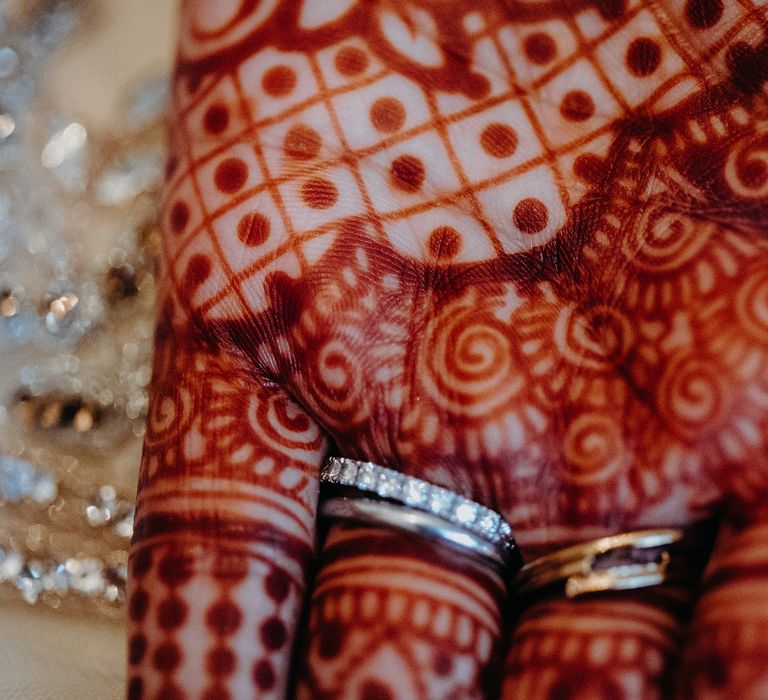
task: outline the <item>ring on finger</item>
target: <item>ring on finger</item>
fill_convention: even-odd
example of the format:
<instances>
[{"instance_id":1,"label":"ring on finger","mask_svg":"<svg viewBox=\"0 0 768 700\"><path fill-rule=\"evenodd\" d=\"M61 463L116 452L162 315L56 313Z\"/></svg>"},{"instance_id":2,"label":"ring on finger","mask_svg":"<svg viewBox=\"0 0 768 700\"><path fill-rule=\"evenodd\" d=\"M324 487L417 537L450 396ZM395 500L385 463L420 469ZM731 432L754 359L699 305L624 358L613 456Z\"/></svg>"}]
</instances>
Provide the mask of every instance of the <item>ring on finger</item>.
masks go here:
<instances>
[{"instance_id":1,"label":"ring on finger","mask_svg":"<svg viewBox=\"0 0 768 700\"><path fill-rule=\"evenodd\" d=\"M459 494L428 482L372 463L331 456L320 471L321 495L320 516L329 519L343 519L394 528L419 535L464 552L502 572L508 577L513 576L523 563L510 526L500 514Z\"/></svg>"}]
</instances>

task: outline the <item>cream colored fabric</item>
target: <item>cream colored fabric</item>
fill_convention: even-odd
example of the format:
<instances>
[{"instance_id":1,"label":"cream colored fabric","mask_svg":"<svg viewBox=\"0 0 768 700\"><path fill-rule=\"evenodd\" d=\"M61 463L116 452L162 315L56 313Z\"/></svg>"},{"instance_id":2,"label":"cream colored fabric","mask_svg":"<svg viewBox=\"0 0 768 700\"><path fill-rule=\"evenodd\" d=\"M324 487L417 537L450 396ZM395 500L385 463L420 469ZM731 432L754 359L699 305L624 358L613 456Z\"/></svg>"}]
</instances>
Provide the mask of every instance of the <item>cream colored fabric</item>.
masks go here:
<instances>
[{"instance_id":1,"label":"cream colored fabric","mask_svg":"<svg viewBox=\"0 0 768 700\"><path fill-rule=\"evenodd\" d=\"M93 616L29 606L18 597L17 602L0 606L0 700L110 700L124 697L125 677L125 624ZM92 4L93 14L74 40L53 59L43 98L105 132L117 121L117 109L122 97L144 80L170 70L175 31L176 0L98 0ZM104 482L111 483L108 473Z\"/></svg>"},{"instance_id":2,"label":"cream colored fabric","mask_svg":"<svg viewBox=\"0 0 768 700\"><path fill-rule=\"evenodd\" d=\"M93 617L59 613L41 608L31 608L20 602L17 606L0 608L0 697L4 700L116 700L124 696L125 635L123 623Z\"/></svg>"}]
</instances>

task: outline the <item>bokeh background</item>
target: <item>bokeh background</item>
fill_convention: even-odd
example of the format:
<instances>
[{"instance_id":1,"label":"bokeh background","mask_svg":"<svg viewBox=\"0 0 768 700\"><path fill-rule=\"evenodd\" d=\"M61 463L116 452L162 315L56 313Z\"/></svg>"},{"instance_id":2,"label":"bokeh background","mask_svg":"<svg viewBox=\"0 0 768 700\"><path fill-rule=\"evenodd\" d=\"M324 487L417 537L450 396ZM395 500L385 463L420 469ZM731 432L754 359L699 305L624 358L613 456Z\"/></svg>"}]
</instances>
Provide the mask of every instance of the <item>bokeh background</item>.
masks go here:
<instances>
[{"instance_id":1,"label":"bokeh background","mask_svg":"<svg viewBox=\"0 0 768 700\"><path fill-rule=\"evenodd\" d=\"M165 117L175 34L177 0L0 0L0 607L0 698L122 698L124 674L125 569L150 371L157 241L155 214L164 161Z\"/></svg>"}]
</instances>

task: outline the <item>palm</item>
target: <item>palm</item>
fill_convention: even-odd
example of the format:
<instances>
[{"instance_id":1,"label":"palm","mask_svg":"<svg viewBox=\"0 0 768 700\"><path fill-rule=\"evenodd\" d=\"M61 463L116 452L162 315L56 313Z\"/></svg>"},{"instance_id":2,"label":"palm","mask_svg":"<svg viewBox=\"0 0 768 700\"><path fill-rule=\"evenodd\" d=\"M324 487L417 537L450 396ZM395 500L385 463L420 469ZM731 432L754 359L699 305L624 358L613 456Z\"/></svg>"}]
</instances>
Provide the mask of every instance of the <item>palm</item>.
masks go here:
<instances>
[{"instance_id":1,"label":"palm","mask_svg":"<svg viewBox=\"0 0 768 700\"><path fill-rule=\"evenodd\" d=\"M183 384L191 366L198 374L204 417L199 426L192 411L172 438L187 449L183 464L251 481L254 440L265 455L254 471L281 494L301 504L303 523L312 521L312 488L325 437L342 453L415 473L498 508L510 522L525 552L643 525L683 525L713 512L725 499L741 511L764 495L763 460L768 341L765 215L764 126L736 104L729 91L755 92L744 72L745 46L728 55L729 84L715 55L722 32L718 3L687 3L695 9L622 10L623 3L597 3L574 18L541 9L542 22L512 21L491 2L455 20L437 2L356 4L351 16L335 20L311 3L282 3L275 16L294 23L296 8L313 6L336 30L272 35L267 25L251 34L269 47L241 60L237 42L231 58L200 59L221 47L190 30L182 41L183 67L177 86L174 165L168 188L166 254L175 319L192 319L192 336L217 349L215 360L178 360L178 339L157 360L166 385ZM146 478L181 469L163 431L149 423ZM681 46L668 28L684 22L696 28L697 44ZM271 465L286 457L300 463L277 473ZM254 377L261 387L251 399L242 396ZM444 57L443 69L428 67L434 52Z\"/></svg>"},{"instance_id":2,"label":"palm","mask_svg":"<svg viewBox=\"0 0 768 700\"><path fill-rule=\"evenodd\" d=\"M764 245L738 221L717 224L708 210L719 184L731 185L717 208L733 218L736 205L754 201L760 185L726 172L728 153L715 136L710 158L721 166L694 183L692 171L700 146L684 129L688 118L674 114L651 126L618 122L619 105L608 89L633 102L632 88L601 79L587 64L571 66L541 87L529 88L548 61L546 36L532 28L506 37L523 45L530 56L515 78L496 47L480 65L487 95L479 103L457 95L446 113L409 77L391 73L353 45L315 59L320 81L339 91L332 99L303 87L314 68L309 57L275 65L262 61L239 89L252 108L243 125L267 124L234 143L200 173L201 207L210 217L221 257L208 256L218 280L198 292L194 302L213 318L247 304L245 344L249 356L261 361L322 426L343 453L416 471L496 505L509 516L520 538L546 543L552 525L625 527L654 521L668 511L684 522L709 510L723 494L717 468L750 450L745 422L759 432L759 408L739 395L763 375L762 337L753 335L751 349L758 352L748 376L737 376L739 359L729 366L718 347L749 321L732 308L739 285L733 263L759 266ZM193 130L198 120L219 134L220 109L233 85L227 80L206 95L185 122ZM676 60L659 40L644 40L666 58L647 76L663 96L666 70ZM251 195L240 196L264 168L275 177ZM285 332L279 354L266 340L276 322ZM187 242L178 262L180 268L201 251L196 241ZM235 133L241 125L228 116L223 133ZM730 306L711 319L707 310L721 302ZM648 91L630 62L627 74ZM311 106L295 110L291 105L308 97Z\"/></svg>"},{"instance_id":3,"label":"palm","mask_svg":"<svg viewBox=\"0 0 768 700\"><path fill-rule=\"evenodd\" d=\"M765 333L755 325L760 309L738 308L765 279L765 245L758 237L709 221L706 213L681 201L681 192L665 192L649 198L624 221L620 252L616 241L588 246L597 260L585 254L563 263L565 269L553 280L546 250L542 269L529 272L524 292L511 260L506 267L496 261L446 269L422 259L404 259L376 240L373 226L339 243L298 285L286 282L290 309L300 300L302 318L288 335L287 365L299 369L281 375L293 394L326 429L342 454L389 464L465 492L503 510L524 543L553 545L552 536L573 536L589 526L613 530L668 522L672 512L678 525L710 514L734 482L740 482L764 427L761 406L749 397L766 377ZM430 211L444 230L461 231L474 218L450 205ZM510 229L502 221L492 223L496 232ZM619 200L607 186L604 197ZM605 220L594 217L595 230Z\"/></svg>"}]
</instances>

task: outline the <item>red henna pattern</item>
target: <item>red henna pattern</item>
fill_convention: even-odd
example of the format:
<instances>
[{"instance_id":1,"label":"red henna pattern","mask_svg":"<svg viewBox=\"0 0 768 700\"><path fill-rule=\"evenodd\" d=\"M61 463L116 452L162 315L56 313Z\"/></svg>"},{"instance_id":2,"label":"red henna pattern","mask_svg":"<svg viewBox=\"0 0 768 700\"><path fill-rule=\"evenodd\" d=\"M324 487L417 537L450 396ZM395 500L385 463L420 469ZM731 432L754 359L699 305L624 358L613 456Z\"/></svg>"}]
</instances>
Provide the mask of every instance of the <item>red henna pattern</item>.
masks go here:
<instances>
[{"instance_id":1,"label":"red henna pattern","mask_svg":"<svg viewBox=\"0 0 768 700\"><path fill-rule=\"evenodd\" d=\"M204 540L205 518L178 518L174 487L193 498L211 476L236 480L244 503L281 503L296 529L273 528L263 519L237 520L220 533L258 571L248 575L251 586L272 576L261 540L269 540L297 566L290 588L299 592L312 514L314 468L324 447L315 420L345 453L411 470L500 508L527 548L676 518L683 523L709 513L727 494L736 516L764 499L768 334L766 122L760 94L768 74L765 8L751 1L691 0L665 3L610 0L455 2L450 12L431 0L323 3L319 0L232 2L189 4L183 26L167 191L165 257L178 327L187 320L217 351L188 352L199 339L159 347L158 384L147 439L136 559L146 538L171 536L156 548ZM161 682L181 693L174 677L188 650L175 640L193 608L173 586L161 603L139 582L130 600L136 632L129 649L142 670L131 687ZM229 607L235 586L218 586L207 670L213 694L246 665L258 691L278 690L286 671L224 639L238 617ZM569 676L568 654L595 643L580 633L547 636L534 620L524 622L507 668L514 679L522 653L531 675L551 673L548 688L590 689L591 675ZM667 669L682 644L678 622L658 619L648 629L658 662L639 679L649 687L670 684ZM372 597L340 578L326 598L316 593L310 620L313 631L347 596L352 610ZM318 686L336 688L355 663L351 647L339 649L332 671L319 648L306 672ZM259 650L287 648L296 604L282 616L260 610ZM433 640L427 697L453 666L452 656ZM606 633L600 659L620 658L622 621ZM385 678L360 679L360 692L377 698L392 692ZM148 635L146 617L153 608L163 635ZM477 692L484 659L475 658L476 678L460 692ZM232 355L249 390L233 382ZM591 660L583 668L596 674L601 662Z\"/></svg>"},{"instance_id":2,"label":"red henna pattern","mask_svg":"<svg viewBox=\"0 0 768 700\"><path fill-rule=\"evenodd\" d=\"M512 635L512 651L506 662L503 697L570 698L580 697L609 698L663 698L674 684L674 670L679 659L682 644L683 626L672 610L681 606L681 600L673 598L660 606L657 599L651 604L635 600L630 592L617 599L574 603L559 601L536 606L525 614ZM606 617L615 620L606 625Z\"/></svg>"},{"instance_id":3,"label":"red henna pattern","mask_svg":"<svg viewBox=\"0 0 768 700\"><path fill-rule=\"evenodd\" d=\"M297 690L297 698L467 698L484 697L497 683L500 622L504 585L494 574L472 574L473 565L460 557L444 560L440 551L407 543L400 536L378 531L355 528L336 530L329 539L319 562L321 571L315 583L307 632L309 639L304 672ZM398 669L398 678L391 676L394 669Z\"/></svg>"},{"instance_id":4,"label":"red henna pattern","mask_svg":"<svg viewBox=\"0 0 768 700\"><path fill-rule=\"evenodd\" d=\"M275 691L279 696L287 669L283 652L287 641L287 624L292 624L303 592L303 584L297 583L296 573L275 566L268 551L259 552L256 548L228 543L225 550L201 537L196 541L187 537L165 539L163 545L149 545L134 554L134 562L144 557L151 560L144 572L132 566L133 590L129 603L132 634L129 640L129 659L132 669L142 669L133 684L136 688L132 697L145 697L137 688L153 689L161 697L214 697L243 696L256 683L264 691ZM248 583L254 580L262 581L261 591ZM276 678L270 685L264 681L269 672ZM258 536L264 538L264 529L258 529ZM201 677L200 670L208 672Z\"/></svg>"},{"instance_id":5,"label":"red henna pattern","mask_svg":"<svg viewBox=\"0 0 768 700\"><path fill-rule=\"evenodd\" d=\"M153 402L145 444L138 516L131 564L129 661L133 674L129 682L129 697L236 697L251 693L255 684L267 696L281 697L287 681L288 648L305 590L305 575L312 552L312 522L316 497L316 470L326 442L313 422L277 388L255 382L210 339L180 337L171 332L176 323L167 307L157 335Z\"/></svg>"},{"instance_id":6,"label":"red henna pattern","mask_svg":"<svg viewBox=\"0 0 768 700\"><path fill-rule=\"evenodd\" d=\"M709 697L731 692L742 697L760 697L765 687L764 651L766 590L765 579L768 567L765 545L768 529L764 512L760 521L727 533L715 566L710 567L702 595L701 612L694 620L689 633L689 646L683 667L681 688L695 697Z\"/></svg>"}]
</instances>

